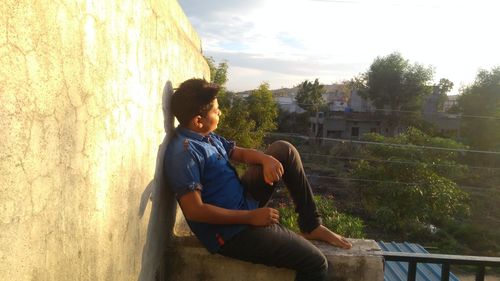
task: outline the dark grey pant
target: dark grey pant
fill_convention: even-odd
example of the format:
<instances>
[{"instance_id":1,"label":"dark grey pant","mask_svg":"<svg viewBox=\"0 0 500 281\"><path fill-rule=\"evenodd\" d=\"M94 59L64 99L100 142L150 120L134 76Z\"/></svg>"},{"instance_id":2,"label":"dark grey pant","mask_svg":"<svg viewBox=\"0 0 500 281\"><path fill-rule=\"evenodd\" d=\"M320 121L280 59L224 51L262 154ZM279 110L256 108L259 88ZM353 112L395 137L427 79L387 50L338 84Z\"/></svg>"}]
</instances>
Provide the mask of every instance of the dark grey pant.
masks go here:
<instances>
[{"instance_id":1,"label":"dark grey pant","mask_svg":"<svg viewBox=\"0 0 500 281\"><path fill-rule=\"evenodd\" d=\"M328 269L328 264L324 255L311 243L297 234L278 224L265 227L250 226L231 239L219 250L219 254L241 260L273 266L282 267L296 270L296 280L325 280ZM282 163L284 170L283 180L287 187L295 205L299 218L299 226L302 232L310 232L322 223L313 200L313 195L303 169L301 160L297 150L289 142L277 141L270 145L265 153L274 157ZM269 185L264 182L261 166L256 165L248 168L242 180L247 192L260 202L260 206L266 205L274 192L274 187Z\"/></svg>"}]
</instances>

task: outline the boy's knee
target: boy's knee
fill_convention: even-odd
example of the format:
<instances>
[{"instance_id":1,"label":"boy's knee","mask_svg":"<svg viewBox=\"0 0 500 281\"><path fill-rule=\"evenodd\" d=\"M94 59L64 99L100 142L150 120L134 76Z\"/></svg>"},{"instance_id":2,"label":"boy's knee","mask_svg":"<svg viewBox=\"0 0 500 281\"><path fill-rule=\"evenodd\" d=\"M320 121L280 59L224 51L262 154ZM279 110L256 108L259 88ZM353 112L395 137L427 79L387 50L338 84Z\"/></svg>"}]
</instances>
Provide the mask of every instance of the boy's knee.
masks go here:
<instances>
[{"instance_id":1,"label":"boy's knee","mask_svg":"<svg viewBox=\"0 0 500 281\"><path fill-rule=\"evenodd\" d=\"M328 271L328 262L327 258L323 255L321 255L321 259L319 260L318 267L320 271L327 273Z\"/></svg>"},{"instance_id":2,"label":"boy's knee","mask_svg":"<svg viewBox=\"0 0 500 281\"><path fill-rule=\"evenodd\" d=\"M275 146L279 148L286 149L294 148L294 146L290 143L287 141L281 140L279 140L274 142L269 146Z\"/></svg>"},{"instance_id":3,"label":"boy's knee","mask_svg":"<svg viewBox=\"0 0 500 281\"><path fill-rule=\"evenodd\" d=\"M298 271L297 279L295 280L325 280L328 274L328 261L324 255L322 254L318 254L317 256L316 254L314 259L310 259L310 262L306 268L304 268L300 271Z\"/></svg>"},{"instance_id":4,"label":"boy's knee","mask_svg":"<svg viewBox=\"0 0 500 281\"><path fill-rule=\"evenodd\" d=\"M312 252L308 255L306 255L309 260L308 266L307 266L310 270L315 271L322 271L327 272L328 270L328 261L326 257L319 249L315 248L315 251Z\"/></svg>"},{"instance_id":5,"label":"boy's knee","mask_svg":"<svg viewBox=\"0 0 500 281\"><path fill-rule=\"evenodd\" d=\"M322 254L319 258L318 256L317 267L317 272L318 276L322 276L321 277L317 279L327 278L326 277L328 273L328 268L329 266L327 258L323 255Z\"/></svg>"},{"instance_id":6,"label":"boy's knee","mask_svg":"<svg viewBox=\"0 0 500 281\"><path fill-rule=\"evenodd\" d=\"M266 153L272 155L278 159L278 160L283 161L289 158L291 155L298 154L298 152L294 146L290 143L286 141L280 140L274 142L270 145L266 151Z\"/></svg>"}]
</instances>

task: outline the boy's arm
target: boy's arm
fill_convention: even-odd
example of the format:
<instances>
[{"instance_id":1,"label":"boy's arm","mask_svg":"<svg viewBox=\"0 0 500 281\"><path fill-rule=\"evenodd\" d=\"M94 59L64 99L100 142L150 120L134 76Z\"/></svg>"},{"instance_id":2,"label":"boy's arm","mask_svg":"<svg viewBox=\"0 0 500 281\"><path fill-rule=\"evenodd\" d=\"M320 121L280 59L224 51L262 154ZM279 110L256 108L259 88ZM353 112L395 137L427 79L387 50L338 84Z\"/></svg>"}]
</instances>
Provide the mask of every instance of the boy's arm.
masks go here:
<instances>
[{"instance_id":1,"label":"boy's arm","mask_svg":"<svg viewBox=\"0 0 500 281\"><path fill-rule=\"evenodd\" d=\"M266 226L278 223L279 219L279 213L276 209L270 208L260 208L253 210L233 210L221 208L210 204L206 204L202 202L200 191L196 190L195 191L187 193L179 198L179 204L186 218L192 221L214 224L247 224L257 226Z\"/></svg>"},{"instance_id":2,"label":"boy's arm","mask_svg":"<svg viewBox=\"0 0 500 281\"><path fill-rule=\"evenodd\" d=\"M257 164L262 165L263 170L264 180L267 184L271 185L275 182L280 180L284 173L284 169L281 163L274 157L253 149L248 149L235 146L231 154L231 160L242 163L251 164Z\"/></svg>"}]
</instances>

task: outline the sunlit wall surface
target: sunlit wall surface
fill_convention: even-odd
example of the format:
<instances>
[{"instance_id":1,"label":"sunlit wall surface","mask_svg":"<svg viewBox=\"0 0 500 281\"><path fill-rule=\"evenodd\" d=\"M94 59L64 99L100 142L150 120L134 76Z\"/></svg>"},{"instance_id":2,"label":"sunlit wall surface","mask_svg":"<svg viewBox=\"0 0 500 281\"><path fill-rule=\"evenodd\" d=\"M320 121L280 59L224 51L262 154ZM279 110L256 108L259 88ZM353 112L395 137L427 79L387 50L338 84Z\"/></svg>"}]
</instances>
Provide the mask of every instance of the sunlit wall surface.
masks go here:
<instances>
[{"instance_id":1,"label":"sunlit wall surface","mask_svg":"<svg viewBox=\"0 0 500 281\"><path fill-rule=\"evenodd\" d=\"M93 1L89 0L36 1L5 0L0 8L0 280L137 280L148 221L148 209L141 219L138 214L141 194L154 175L157 148L164 136L162 105L162 91L168 81L175 86L187 78L208 76L209 71L201 53L200 40L175 0L144 1L140 0Z\"/></svg>"}]
</instances>

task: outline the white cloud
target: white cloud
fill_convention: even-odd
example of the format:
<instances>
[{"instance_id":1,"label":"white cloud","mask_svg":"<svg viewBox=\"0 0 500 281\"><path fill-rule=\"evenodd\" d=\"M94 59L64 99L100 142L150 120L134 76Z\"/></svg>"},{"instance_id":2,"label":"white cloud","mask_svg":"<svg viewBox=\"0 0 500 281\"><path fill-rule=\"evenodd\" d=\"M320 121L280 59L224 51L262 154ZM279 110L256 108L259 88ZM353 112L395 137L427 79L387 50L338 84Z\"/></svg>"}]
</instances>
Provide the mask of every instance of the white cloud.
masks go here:
<instances>
[{"instance_id":1,"label":"white cloud","mask_svg":"<svg viewBox=\"0 0 500 281\"><path fill-rule=\"evenodd\" d=\"M496 1L482 0L471 1L433 0L304 0L243 1L239 0L207 1L179 0L182 6L201 37L205 54L220 60L226 59L230 67L229 88L242 91L246 85L257 85L266 80L274 87L292 87L283 83L298 83L306 79L318 78L324 83L335 82L349 78L367 69L374 58L398 51L410 61L435 66L437 80L442 77L452 80L456 85L472 82L478 69L500 65L500 41L496 35L500 20L496 14L500 5Z\"/></svg>"}]
</instances>

